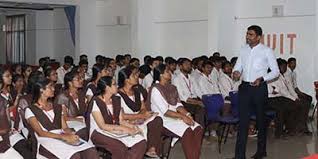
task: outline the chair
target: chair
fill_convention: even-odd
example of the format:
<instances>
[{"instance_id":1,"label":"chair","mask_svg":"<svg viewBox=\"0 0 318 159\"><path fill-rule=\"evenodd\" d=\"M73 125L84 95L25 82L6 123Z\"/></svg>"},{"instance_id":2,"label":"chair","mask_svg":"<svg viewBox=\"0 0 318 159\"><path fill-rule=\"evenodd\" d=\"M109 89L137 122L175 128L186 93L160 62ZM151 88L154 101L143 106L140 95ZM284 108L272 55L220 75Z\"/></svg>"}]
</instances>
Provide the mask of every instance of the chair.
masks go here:
<instances>
[{"instance_id":1,"label":"chair","mask_svg":"<svg viewBox=\"0 0 318 159\"><path fill-rule=\"evenodd\" d=\"M228 116L221 116L220 113L224 106L224 100L222 95L220 94L215 94L211 95L204 95L202 98L203 103L205 106L207 112L208 122L208 123L215 122L219 123L219 129L222 127L220 134L222 135L218 135L218 145L219 153L221 153L221 145L224 138L224 143L225 143L229 132L230 126L238 123L239 119L232 114ZM224 137L224 133L226 132L226 134ZM235 107L234 105L234 109L237 110Z\"/></svg>"}]
</instances>

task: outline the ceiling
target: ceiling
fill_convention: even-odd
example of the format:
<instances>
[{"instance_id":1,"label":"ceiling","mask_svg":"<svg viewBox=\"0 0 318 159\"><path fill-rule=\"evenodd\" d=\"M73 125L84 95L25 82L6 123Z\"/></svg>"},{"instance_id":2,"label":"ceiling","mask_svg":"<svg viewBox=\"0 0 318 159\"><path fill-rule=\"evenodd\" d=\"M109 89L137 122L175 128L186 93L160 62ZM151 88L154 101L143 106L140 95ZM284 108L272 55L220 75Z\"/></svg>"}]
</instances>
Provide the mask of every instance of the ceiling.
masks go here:
<instances>
[{"instance_id":1,"label":"ceiling","mask_svg":"<svg viewBox=\"0 0 318 159\"><path fill-rule=\"evenodd\" d=\"M64 5L56 5L48 4L32 3L24 3L10 2L6 2L0 1L0 9L5 9L22 10L54 10L54 8L63 8L66 6Z\"/></svg>"}]
</instances>

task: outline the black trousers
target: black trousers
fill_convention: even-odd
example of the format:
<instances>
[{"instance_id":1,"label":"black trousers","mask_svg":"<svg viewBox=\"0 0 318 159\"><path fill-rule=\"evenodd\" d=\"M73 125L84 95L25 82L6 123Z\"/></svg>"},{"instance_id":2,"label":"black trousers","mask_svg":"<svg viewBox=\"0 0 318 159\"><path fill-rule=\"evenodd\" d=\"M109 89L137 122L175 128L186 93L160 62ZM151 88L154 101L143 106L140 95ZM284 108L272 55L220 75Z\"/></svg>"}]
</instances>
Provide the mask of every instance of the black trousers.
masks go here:
<instances>
[{"instance_id":1,"label":"black trousers","mask_svg":"<svg viewBox=\"0 0 318 159\"><path fill-rule=\"evenodd\" d=\"M240 118L237 137L235 152L235 159L245 159L246 147L247 142L248 132L250 117L250 113L254 110L256 113L256 122L258 129L257 153L261 154L266 153L266 139L265 114L265 107L268 97L268 93L267 84L263 82L258 87L252 86L248 82L243 82L239 87L239 93L238 91L239 101L239 118Z\"/></svg>"}]
</instances>

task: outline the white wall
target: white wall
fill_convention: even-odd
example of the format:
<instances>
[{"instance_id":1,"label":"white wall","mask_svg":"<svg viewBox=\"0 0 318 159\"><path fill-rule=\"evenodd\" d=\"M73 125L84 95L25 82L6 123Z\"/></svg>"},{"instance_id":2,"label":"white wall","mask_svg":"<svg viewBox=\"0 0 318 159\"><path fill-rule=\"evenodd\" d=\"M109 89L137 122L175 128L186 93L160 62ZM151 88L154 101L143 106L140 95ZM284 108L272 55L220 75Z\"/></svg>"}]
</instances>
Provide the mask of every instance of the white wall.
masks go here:
<instances>
[{"instance_id":1,"label":"white wall","mask_svg":"<svg viewBox=\"0 0 318 159\"><path fill-rule=\"evenodd\" d=\"M112 57L116 56L117 54L121 54L125 53L130 52L131 48L131 38L130 13L130 4L128 0L111 0L107 1L98 1L96 4L96 21L97 19L96 28L97 36L96 40L97 48L97 53L107 56ZM117 25L117 16L121 16L123 21L122 20L123 25Z\"/></svg>"},{"instance_id":2,"label":"white wall","mask_svg":"<svg viewBox=\"0 0 318 159\"><path fill-rule=\"evenodd\" d=\"M132 30L137 32L135 39L139 42L132 47L137 49L136 50L139 57L142 57L146 54L154 55L171 56L178 56L178 54L182 54L182 56L187 56L192 57L196 54L200 53L207 52L208 48L208 34L207 36L208 28L208 0L198 0L194 1L190 0L163 0L159 1L153 0L137 0L137 12L135 16L137 16L137 29Z\"/></svg>"},{"instance_id":3,"label":"white wall","mask_svg":"<svg viewBox=\"0 0 318 159\"><path fill-rule=\"evenodd\" d=\"M37 11L36 14L36 63L40 57L48 56L53 59L55 59L60 62L63 63L64 56L69 55L75 57L75 48L72 42L70 31L69 24L67 19L63 8L59 9L55 9L52 11Z\"/></svg>"}]
</instances>

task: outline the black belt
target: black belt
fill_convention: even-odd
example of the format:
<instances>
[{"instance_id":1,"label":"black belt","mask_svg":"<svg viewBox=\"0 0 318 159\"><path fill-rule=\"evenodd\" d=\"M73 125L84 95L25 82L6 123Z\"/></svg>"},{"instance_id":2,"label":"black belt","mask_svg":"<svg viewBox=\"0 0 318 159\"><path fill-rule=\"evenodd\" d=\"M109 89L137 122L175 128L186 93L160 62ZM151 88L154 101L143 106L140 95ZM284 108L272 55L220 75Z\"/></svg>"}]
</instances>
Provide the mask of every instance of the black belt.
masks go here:
<instances>
[{"instance_id":1,"label":"black belt","mask_svg":"<svg viewBox=\"0 0 318 159\"><path fill-rule=\"evenodd\" d=\"M255 82L250 82L242 81L242 84L245 85L254 86L253 83ZM264 81L260 83L260 85L266 82L264 82Z\"/></svg>"}]
</instances>

